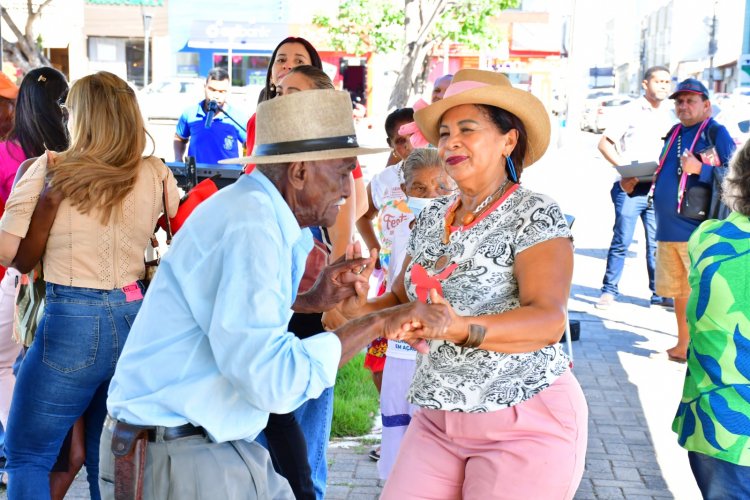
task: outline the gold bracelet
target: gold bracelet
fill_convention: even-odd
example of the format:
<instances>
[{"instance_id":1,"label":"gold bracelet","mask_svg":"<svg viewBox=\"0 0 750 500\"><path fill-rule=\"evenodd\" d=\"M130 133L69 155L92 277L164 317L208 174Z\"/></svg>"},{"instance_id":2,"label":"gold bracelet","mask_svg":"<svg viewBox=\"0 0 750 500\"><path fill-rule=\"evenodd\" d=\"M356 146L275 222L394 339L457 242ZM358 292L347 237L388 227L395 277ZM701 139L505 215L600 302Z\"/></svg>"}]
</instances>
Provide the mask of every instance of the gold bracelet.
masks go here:
<instances>
[{"instance_id":1,"label":"gold bracelet","mask_svg":"<svg viewBox=\"0 0 750 500\"><path fill-rule=\"evenodd\" d=\"M455 344L459 347L475 348L481 345L486 335L486 327L476 324L469 324L469 334L467 338L464 342L460 344Z\"/></svg>"}]
</instances>

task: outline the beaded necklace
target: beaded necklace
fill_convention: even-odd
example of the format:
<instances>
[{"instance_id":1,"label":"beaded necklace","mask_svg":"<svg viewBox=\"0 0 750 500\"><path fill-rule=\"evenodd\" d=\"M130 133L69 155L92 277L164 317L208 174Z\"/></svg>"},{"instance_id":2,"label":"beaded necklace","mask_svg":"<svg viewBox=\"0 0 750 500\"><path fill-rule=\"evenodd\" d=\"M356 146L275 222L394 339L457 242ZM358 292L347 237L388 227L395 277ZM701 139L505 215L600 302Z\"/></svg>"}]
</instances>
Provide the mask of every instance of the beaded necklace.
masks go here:
<instances>
[{"instance_id":1,"label":"beaded necklace","mask_svg":"<svg viewBox=\"0 0 750 500\"><path fill-rule=\"evenodd\" d=\"M444 253L438 259L435 265L435 269L439 271L446 268L453 258L451 254L454 246L460 243L468 233L465 228L479 218L491 205L505 194L510 183L510 179L506 179L497 190L484 199L473 211L463 216L461 221L462 225L454 231L450 231L455 219L455 214L460 205L460 201L456 203L445 216L444 234L442 239L442 243L447 246Z\"/></svg>"}]
</instances>

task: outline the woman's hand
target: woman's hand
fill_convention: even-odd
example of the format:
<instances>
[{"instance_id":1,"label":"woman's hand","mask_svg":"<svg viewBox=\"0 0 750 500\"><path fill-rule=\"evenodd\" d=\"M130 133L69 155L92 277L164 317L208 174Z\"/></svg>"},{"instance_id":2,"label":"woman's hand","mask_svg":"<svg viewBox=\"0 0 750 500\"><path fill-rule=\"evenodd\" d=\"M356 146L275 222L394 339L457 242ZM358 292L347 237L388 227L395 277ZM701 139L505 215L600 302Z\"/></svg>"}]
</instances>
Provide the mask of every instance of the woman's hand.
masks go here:
<instances>
[{"instance_id":1,"label":"woman's hand","mask_svg":"<svg viewBox=\"0 0 750 500\"><path fill-rule=\"evenodd\" d=\"M322 325L326 331L332 331L336 330L345 324L348 320L340 311L338 306L323 313L321 320Z\"/></svg>"},{"instance_id":2,"label":"woman's hand","mask_svg":"<svg viewBox=\"0 0 750 500\"><path fill-rule=\"evenodd\" d=\"M384 322L381 336L393 340L402 340L414 345L420 344L419 340L428 339L443 339L452 319L451 314L448 307L442 304L426 304L418 301L414 301L384 310L379 313Z\"/></svg>"},{"instance_id":3,"label":"woman's hand","mask_svg":"<svg viewBox=\"0 0 750 500\"><path fill-rule=\"evenodd\" d=\"M446 307L451 320L442 338L457 344L464 342L468 338L469 330L469 326L465 317L457 315L451 306L445 298L439 295L436 289L432 288L429 292L429 296L431 304L440 304Z\"/></svg>"}]
</instances>

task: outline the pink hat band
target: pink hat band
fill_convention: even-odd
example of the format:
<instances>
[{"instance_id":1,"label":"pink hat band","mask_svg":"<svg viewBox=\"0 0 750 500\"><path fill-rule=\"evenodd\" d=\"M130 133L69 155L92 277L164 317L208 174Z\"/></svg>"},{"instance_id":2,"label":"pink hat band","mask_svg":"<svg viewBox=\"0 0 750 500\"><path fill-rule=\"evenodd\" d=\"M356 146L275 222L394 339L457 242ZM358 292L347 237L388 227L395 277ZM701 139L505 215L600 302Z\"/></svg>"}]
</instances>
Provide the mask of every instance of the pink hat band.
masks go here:
<instances>
[{"instance_id":1,"label":"pink hat band","mask_svg":"<svg viewBox=\"0 0 750 500\"><path fill-rule=\"evenodd\" d=\"M454 95L459 94L466 91L489 86L489 84L484 83L475 81L465 80L459 82L453 83L449 86L444 95L443 99L450 97Z\"/></svg>"}]
</instances>

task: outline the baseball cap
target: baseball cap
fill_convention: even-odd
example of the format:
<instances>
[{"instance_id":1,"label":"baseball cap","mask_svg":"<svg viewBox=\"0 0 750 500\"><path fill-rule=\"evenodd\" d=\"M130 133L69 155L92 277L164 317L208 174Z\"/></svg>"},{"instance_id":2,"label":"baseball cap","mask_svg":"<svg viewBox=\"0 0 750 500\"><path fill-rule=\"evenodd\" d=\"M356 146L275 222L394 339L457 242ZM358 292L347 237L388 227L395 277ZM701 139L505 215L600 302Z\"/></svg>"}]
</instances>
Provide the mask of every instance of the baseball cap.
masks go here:
<instances>
[{"instance_id":1,"label":"baseball cap","mask_svg":"<svg viewBox=\"0 0 750 500\"><path fill-rule=\"evenodd\" d=\"M709 94L707 88L699 81L693 78L688 78L678 84L676 89L674 93L669 96L669 99L673 99L680 93L687 92L691 93L702 94L707 99L709 98Z\"/></svg>"},{"instance_id":2,"label":"baseball cap","mask_svg":"<svg viewBox=\"0 0 750 500\"><path fill-rule=\"evenodd\" d=\"M16 99L18 94L18 86L16 86L4 72L0 72L0 96L4 97L8 99Z\"/></svg>"}]
</instances>

